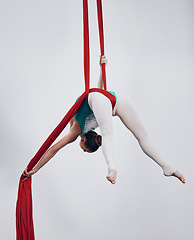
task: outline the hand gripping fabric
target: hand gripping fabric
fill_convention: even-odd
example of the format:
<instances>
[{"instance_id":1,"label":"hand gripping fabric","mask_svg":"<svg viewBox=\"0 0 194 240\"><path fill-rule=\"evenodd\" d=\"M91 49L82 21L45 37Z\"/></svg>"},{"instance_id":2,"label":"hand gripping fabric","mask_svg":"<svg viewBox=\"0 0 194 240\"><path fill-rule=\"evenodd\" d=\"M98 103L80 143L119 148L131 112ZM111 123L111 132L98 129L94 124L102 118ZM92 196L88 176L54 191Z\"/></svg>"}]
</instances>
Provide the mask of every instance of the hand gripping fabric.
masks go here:
<instances>
[{"instance_id":1,"label":"hand gripping fabric","mask_svg":"<svg viewBox=\"0 0 194 240\"><path fill-rule=\"evenodd\" d=\"M84 43L84 67L85 87L85 91L70 109L62 120L46 140L35 155L31 160L28 165L28 171L32 170L47 150L52 144L60 134L66 126L82 105L85 98L91 92L99 92L103 94L110 99L113 108L114 108L116 101L115 97L110 93L104 90L96 88L89 89L90 66L89 45L89 35L88 12L88 5L87 0L83 0L83 21ZM33 221L32 199L31 184L31 177L24 181L23 180L25 176L21 175L19 183L18 193L18 197L16 205L16 240L35 240ZM104 44L102 16L102 7L101 0L97 0L98 12L99 30L100 35L101 55L104 55ZM102 64L102 71L104 71L104 75L103 79L104 85L106 88L106 83L105 64Z\"/></svg>"}]
</instances>

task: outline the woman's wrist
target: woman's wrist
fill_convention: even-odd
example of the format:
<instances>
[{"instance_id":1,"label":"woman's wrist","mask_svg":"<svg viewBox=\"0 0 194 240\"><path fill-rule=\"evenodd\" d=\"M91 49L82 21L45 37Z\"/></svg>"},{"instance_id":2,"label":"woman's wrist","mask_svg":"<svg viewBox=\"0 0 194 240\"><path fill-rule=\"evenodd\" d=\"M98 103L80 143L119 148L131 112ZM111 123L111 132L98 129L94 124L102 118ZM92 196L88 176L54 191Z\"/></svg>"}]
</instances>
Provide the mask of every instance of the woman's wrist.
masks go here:
<instances>
[{"instance_id":1,"label":"woman's wrist","mask_svg":"<svg viewBox=\"0 0 194 240\"><path fill-rule=\"evenodd\" d=\"M35 167L36 168L32 169L33 174L37 172L39 170Z\"/></svg>"}]
</instances>

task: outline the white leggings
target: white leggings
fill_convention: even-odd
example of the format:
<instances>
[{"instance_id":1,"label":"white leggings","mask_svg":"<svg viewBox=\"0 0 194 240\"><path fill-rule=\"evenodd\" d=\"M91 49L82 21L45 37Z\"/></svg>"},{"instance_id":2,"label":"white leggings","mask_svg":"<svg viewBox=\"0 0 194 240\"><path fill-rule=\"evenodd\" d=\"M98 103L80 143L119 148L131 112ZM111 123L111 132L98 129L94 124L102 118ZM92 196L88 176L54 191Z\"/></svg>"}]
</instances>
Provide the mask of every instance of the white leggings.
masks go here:
<instances>
[{"instance_id":1,"label":"white leggings","mask_svg":"<svg viewBox=\"0 0 194 240\"><path fill-rule=\"evenodd\" d=\"M138 141L140 146L144 153L152 159L163 169L164 175L168 176L172 175L175 171L175 169L168 165L160 156L150 141L146 132L135 111L132 107L127 101L120 97L117 98L117 102L115 107L112 112L112 106L110 100L101 93L94 92L89 94L88 102L90 107L93 111L101 131L102 137L102 150L107 163L109 171L112 169L116 169L115 164L114 158L113 137L113 133L112 116L118 116L126 127L126 128L130 130Z\"/></svg>"}]
</instances>

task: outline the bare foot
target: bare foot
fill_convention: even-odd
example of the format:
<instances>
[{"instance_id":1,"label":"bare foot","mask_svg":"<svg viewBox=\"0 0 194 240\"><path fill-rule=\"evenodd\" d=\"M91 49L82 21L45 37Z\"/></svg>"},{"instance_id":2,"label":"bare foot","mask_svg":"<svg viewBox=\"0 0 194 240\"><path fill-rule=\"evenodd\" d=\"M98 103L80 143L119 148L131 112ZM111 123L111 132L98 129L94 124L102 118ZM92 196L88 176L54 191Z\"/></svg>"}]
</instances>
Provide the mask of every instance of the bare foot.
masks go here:
<instances>
[{"instance_id":1,"label":"bare foot","mask_svg":"<svg viewBox=\"0 0 194 240\"><path fill-rule=\"evenodd\" d=\"M176 170L173 174L172 176L174 176L178 178L181 182L185 184L185 179L182 174L181 174Z\"/></svg>"}]
</instances>

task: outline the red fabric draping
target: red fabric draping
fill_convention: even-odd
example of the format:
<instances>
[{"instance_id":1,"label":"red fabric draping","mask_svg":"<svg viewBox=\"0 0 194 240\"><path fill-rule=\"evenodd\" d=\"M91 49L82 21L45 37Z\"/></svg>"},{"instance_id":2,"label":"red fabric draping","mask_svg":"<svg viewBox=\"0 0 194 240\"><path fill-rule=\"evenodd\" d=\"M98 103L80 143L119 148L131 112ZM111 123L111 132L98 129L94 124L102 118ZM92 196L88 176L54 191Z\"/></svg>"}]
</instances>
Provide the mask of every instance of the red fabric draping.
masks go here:
<instances>
[{"instance_id":1,"label":"red fabric draping","mask_svg":"<svg viewBox=\"0 0 194 240\"><path fill-rule=\"evenodd\" d=\"M32 170L33 168L38 162L47 150L56 139L79 109L80 109L85 98L88 96L89 92L99 92L103 94L110 99L113 109L116 102L115 97L110 93L104 90L96 88L89 89L90 60L89 55L89 36L88 13L88 7L87 0L83 0L83 18L84 40L84 65L85 87L85 91L80 97L74 104L62 120L49 136L29 163L28 166L28 171ZM31 182L31 177L24 181L23 182L24 177L21 175L19 183L18 193L18 197L16 205L16 240L34 240L35 238L34 234L33 219L32 201ZM100 36L101 51L101 55L104 55L104 50L103 35L102 30L103 32L102 21L102 12L100 17L101 17L99 30L101 37ZM106 86L106 78L103 78L104 86ZM97 11L102 11L101 7ZM98 4L102 1L97 0ZM101 65L105 68L105 64ZM105 71L103 69L104 73L105 75Z\"/></svg>"},{"instance_id":2,"label":"red fabric draping","mask_svg":"<svg viewBox=\"0 0 194 240\"><path fill-rule=\"evenodd\" d=\"M16 205L16 239L19 240L33 240L35 239L34 235L33 220L32 203L31 184L31 177L24 181L22 180L24 179L23 175L21 175L19 185L18 193L18 197ZM85 96L85 91L78 100L71 108L59 124L49 136L35 155L31 160L29 164L28 165L28 169L29 171L37 164L40 159L55 140L63 130L66 126L70 120L80 108L84 100Z\"/></svg>"}]
</instances>

